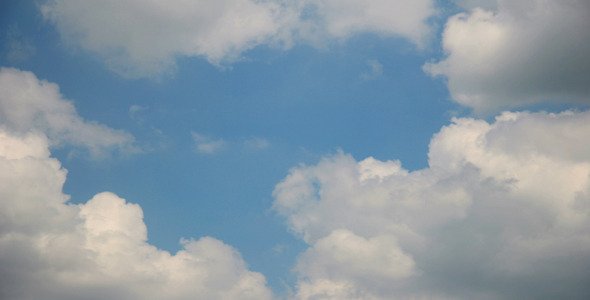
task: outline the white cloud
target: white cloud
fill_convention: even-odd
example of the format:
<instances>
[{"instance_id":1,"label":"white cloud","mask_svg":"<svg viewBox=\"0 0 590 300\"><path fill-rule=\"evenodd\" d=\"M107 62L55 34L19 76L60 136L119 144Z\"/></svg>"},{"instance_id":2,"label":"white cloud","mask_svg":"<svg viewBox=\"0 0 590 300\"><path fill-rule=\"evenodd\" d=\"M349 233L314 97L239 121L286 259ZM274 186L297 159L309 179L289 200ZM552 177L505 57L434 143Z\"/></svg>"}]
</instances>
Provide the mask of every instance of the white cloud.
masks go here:
<instances>
[{"instance_id":1,"label":"white cloud","mask_svg":"<svg viewBox=\"0 0 590 300\"><path fill-rule=\"evenodd\" d=\"M203 57L213 64L231 63L239 59L243 52L262 44L287 48L296 43L323 43L327 39L343 40L355 34L368 33L406 38L420 46L431 32L425 20L434 14L433 0L401 1L373 0L357 0L337 1L333 0L311 1L307 0L285 1L277 0L257 1L251 0L189 1L177 0L164 2L131 0L117 1L104 1L50 0L42 6L43 17L56 25L63 38L70 43L102 56L110 68L122 75L130 77L154 77L174 71L176 56L194 56Z\"/></svg>"},{"instance_id":2,"label":"white cloud","mask_svg":"<svg viewBox=\"0 0 590 300\"><path fill-rule=\"evenodd\" d=\"M112 129L100 124L83 120L77 113L71 102L64 100L57 85L37 78L33 73L10 68L0 68L0 126L12 133L25 134L31 130L42 133L47 135L51 146L58 147L67 144L78 147L86 148L94 156L104 155L105 151L112 149L118 149L122 151L138 151L132 144L134 140L131 135L123 131Z\"/></svg>"},{"instance_id":3,"label":"white cloud","mask_svg":"<svg viewBox=\"0 0 590 300\"><path fill-rule=\"evenodd\" d=\"M4 68L0 72L0 169L0 263L2 270L0 281L0 299L46 299L50 300L87 299L144 299L148 300L181 299L271 299L271 292L266 288L264 275L250 272L237 250L211 237L204 237L198 240L182 240L183 249L174 254L158 249L147 242L147 229L143 221L143 213L139 205L130 203L110 192L99 193L86 203L75 205L68 202L69 196L62 193L67 173L57 159L50 157L50 147L56 143L68 143L89 148L92 152L107 147L127 145L131 140L129 135L95 123L84 122L76 113L72 104L62 99L55 84L37 80L33 73Z\"/></svg>"},{"instance_id":4,"label":"white cloud","mask_svg":"<svg viewBox=\"0 0 590 300\"><path fill-rule=\"evenodd\" d=\"M362 1L356 0L321 0L319 1L303 1L308 5L312 7L317 15L316 22L320 32L325 32L331 37L342 39L361 33L374 33L386 36L399 36L407 38L419 46L423 43L423 39L429 35L430 29L425 20L434 14L433 2L429 0L407 1L373 0L366 0Z\"/></svg>"},{"instance_id":5,"label":"white cloud","mask_svg":"<svg viewBox=\"0 0 590 300\"><path fill-rule=\"evenodd\" d=\"M507 1L499 0L497 10L489 11L478 9L457 15L448 20L443 35L443 46L447 54L446 58L439 62L425 64L424 70L431 75L447 77L449 90L453 99L463 105L474 108L476 112L493 111L503 107L515 107L533 103L549 101L590 101L590 55L587 50L590 46L590 2L583 0L549 1L545 0L529 0Z\"/></svg>"},{"instance_id":6,"label":"white cloud","mask_svg":"<svg viewBox=\"0 0 590 300\"><path fill-rule=\"evenodd\" d=\"M207 136L191 131L192 138L195 144L195 150L200 153L211 154L215 153L225 148L227 144L223 139L213 139Z\"/></svg>"},{"instance_id":7,"label":"white cloud","mask_svg":"<svg viewBox=\"0 0 590 300\"><path fill-rule=\"evenodd\" d=\"M143 214L139 205L129 203L112 193L100 193L84 204L75 205L67 202L68 196L61 192L67 173L56 159L50 157L48 138L38 131L16 134L0 128L0 264L2 268L2 276L0 280L0 299L45 299L49 300L88 299L143 299L147 300L190 299L221 299L225 300L244 299L271 299L271 294L265 285L265 279L260 273L250 272L238 252L233 248L213 238L205 237L198 240L184 240L182 250L174 254L159 249L147 243L147 229L143 221Z\"/></svg>"},{"instance_id":8,"label":"white cloud","mask_svg":"<svg viewBox=\"0 0 590 300\"><path fill-rule=\"evenodd\" d=\"M590 293L585 279L590 278L590 135L590 112L565 112L558 114L536 113L503 113L492 123L468 118L456 119L433 137L430 146L428 168L412 172L403 169L398 161L380 161L370 158L358 162L350 156L341 153L325 158L315 166L303 166L292 169L287 177L275 187L273 209L286 218L290 229L311 247L300 257L296 269L300 277L295 299L495 299L558 298L585 299Z\"/></svg>"}]
</instances>

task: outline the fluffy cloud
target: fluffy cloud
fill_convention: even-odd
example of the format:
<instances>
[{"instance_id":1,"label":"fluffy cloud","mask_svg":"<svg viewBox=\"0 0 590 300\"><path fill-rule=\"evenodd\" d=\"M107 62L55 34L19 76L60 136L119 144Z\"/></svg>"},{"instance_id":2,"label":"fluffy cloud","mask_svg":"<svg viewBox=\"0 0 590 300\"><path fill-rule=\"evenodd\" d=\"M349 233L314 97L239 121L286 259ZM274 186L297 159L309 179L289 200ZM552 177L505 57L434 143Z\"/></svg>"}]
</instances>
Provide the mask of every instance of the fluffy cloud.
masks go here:
<instances>
[{"instance_id":1,"label":"fluffy cloud","mask_svg":"<svg viewBox=\"0 0 590 300\"><path fill-rule=\"evenodd\" d=\"M345 39L354 34L369 32L387 36L397 36L404 37L419 45L431 31L425 22L434 12L432 0L405 1L365 0L336 1L332 0L312 1L307 0L285 1L275 0L257 1L251 0L189 1L177 0L164 2L131 0L119 1L103 1L51 0L42 6L42 12L45 18L56 25L63 38L73 44L101 55L112 70L129 77L150 77L173 71L176 56L196 56L203 57L213 64L232 62L239 58L243 52L262 44L287 48L296 43L317 43L327 38Z\"/></svg>"},{"instance_id":2,"label":"fluffy cloud","mask_svg":"<svg viewBox=\"0 0 590 300\"><path fill-rule=\"evenodd\" d=\"M409 39L420 46L424 38L429 35L430 29L425 20L434 14L433 2L429 0L407 1L369 0L362 1L356 0L321 0L319 1L303 1L307 5L306 9L315 12L317 25L314 29L327 33L329 36L342 39L358 33L370 32L387 36L401 36Z\"/></svg>"},{"instance_id":3,"label":"fluffy cloud","mask_svg":"<svg viewBox=\"0 0 590 300\"><path fill-rule=\"evenodd\" d=\"M504 107L515 107L538 102L555 101L590 101L590 55L587 50L590 46L590 5L588 1L582 0L551 1L543 0L526 0L510 1L498 0L496 10L474 9L468 13L458 14L448 20L443 35L443 46L447 54L446 58L440 62L428 63L424 66L425 71L435 76L444 76L453 99L463 105L474 108L478 112L484 112ZM458 1L470 8L481 1ZM493 8L492 1L483 1L486 7Z\"/></svg>"},{"instance_id":4,"label":"fluffy cloud","mask_svg":"<svg viewBox=\"0 0 590 300\"><path fill-rule=\"evenodd\" d=\"M468 118L456 119L433 137L430 146L428 168L411 172L402 168L399 161L380 161L370 158L358 162L349 155L341 153L325 158L315 166L303 166L292 169L287 177L275 188L273 209L286 218L290 229L311 247L300 256L296 269L300 277L295 299L551 299L555 298L586 299L590 294L587 281L590 276L590 140L590 113L563 112L559 114L537 113L503 113L492 123Z\"/></svg>"},{"instance_id":5,"label":"fluffy cloud","mask_svg":"<svg viewBox=\"0 0 590 300\"><path fill-rule=\"evenodd\" d=\"M7 131L17 134L25 134L30 131L42 133L47 135L51 146L58 147L67 144L88 149L93 156L103 155L107 149L118 149L124 151L138 151L132 144L134 140L131 135L123 131L112 129L98 123L85 121L79 116L71 102L64 100L57 85L37 78L33 73L10 68L0 68L0 125Z\"/></svg>"},{"instance_id":6,"label":"fluffy cloud","mask_svg":"<svg viewBox=\"0 0 590 300\"><path fill-rule=\"evenodd\" d=\"M82 122L74 113L71 104L60 99L55 85L38 81L31 73L4 69L2 73L2 120L7 123L0 130L0 264L2 271L0 278L0 299L162 299L271 299L262 274L250 272L236 249L208 236L197 240L183 240L183 249L175 254L160 250L147 243L147 232L141 208L136 204L131 204L111 193L100 193L84 204L75 205L67 202L69 197L61 192L67 173L56 158L51 158L49 148L52 143L52 134L65 135L69 141L88 143L90 138L98 136L100 142L119 136L106 127ZM76 141L78 133L70 131L72 123L91 135ZM26 88L28 92L14 92L19 88ZM49 138L43 131L49 132Z\"/></svg>"}]
</instances>

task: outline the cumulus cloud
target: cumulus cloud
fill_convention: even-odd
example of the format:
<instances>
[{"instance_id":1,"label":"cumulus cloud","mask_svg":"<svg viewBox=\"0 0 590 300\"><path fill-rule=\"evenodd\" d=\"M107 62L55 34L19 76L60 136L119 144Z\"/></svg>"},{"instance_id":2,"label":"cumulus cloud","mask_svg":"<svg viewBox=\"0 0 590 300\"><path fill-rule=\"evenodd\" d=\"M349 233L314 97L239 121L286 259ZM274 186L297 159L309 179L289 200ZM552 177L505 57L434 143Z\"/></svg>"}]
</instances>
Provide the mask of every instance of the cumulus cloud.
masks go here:
<instances>
[{"instance_id":1,"label":"cumulus cloud","mask_svg":"<svg viewBox=\"0 0 590 300\"><path fill-rule=\"evenodd\" d=\"M424 64L424 70L432 76L445 76L452 98L459 103L472 108L477 112L493 111L503 107L516 107L534 103L552 101L590 101L590 55L587 50L590 46L590 5L588 1L582 0L551 1L541 0L525 0L511 1L497 0L497 8L489 10L474 8L474 1L459 1L473 10L453 16L447 21L443 34L443 47L448 56L441 61ZM488 8L491 1L483 1Z\"/></svg>"},{"instance_id":2,"label":"cumulus cloud","mask_svg":"<svg viewBox=\"0 0 590 300\"><path fill-rule=\"evenodd\" d=\"M68 202L69 197L62 192L67 173L57 159L50 157L50 138L38 130L26 130L26 120L20 128L23 132L0 128L0 264L2 268L0 279L0 299L46 299L50 300L87 299L145 299L149 300L180 299L271 299L271 294L265 285L265 279L261 274L249 271L237 250L211 237L204 237L198 240L182 240L183 249L174 254L158 249L147 242L147 229L143 221L143 213L138 204L132 204L112 193L106 192L98 194L86 203L76 205ZM17 108L3 111L3 118L24 115ZM32 79L30 72L19 74ZM49 85L49 89L55 89L55 85Z\"/></svg>"},{"instance_id":3,"label":"cumulus cloud","mask_svg":"<svg viewBox=\"0 0 590 300\"><path fill-rule=\"evenodd\" d=\"M349 155L339 153L322 159L317 165L296 167L275 187L273 209L285 218L290 229L310 246L300 257L296 268L299 278L295 299L550 299L558 298L587 299L590 293L587 282L590 277L590 118L590 112L568 112L558 114L540 113L502 113L493 123L469 118L455 119L432 138L429 151L429 168L411 172L404 169L399 161L380 161L370 157L359 162Z\"/></svg>"},{"instance_id":4,"label":"cumulus cloud","mask_svg":"<svg viewBox=\"0 0 590 300\"><path fill-rule=\"evenodd\" d=\"M388 36L401 36L409 39L420 46L431 31L425 21L434 14L433 2L429 0L407 1L367 0L363 1L355 0L321 0L319 1L304 1L307 10L315 13L317 18L313 21L318 23L319 31L327 33L330 37L341 38L347 38L355 34L368 32Z\"/></svg>"},{"instance_id":5,"label":"cumulus cloud","mask_svg":"<svg viewBox=\"0 0 590 300\"><path fill-rule=\"evenodd\" d=\"M109 68L124 76L133 77L154 77L174 70L176 56L202 56L215 65L233 62L241 58L242 53L259 45L266 45L288 48L297 43L317 43L326 39L344 40L353 35L363 33L373 33L385 36L396 36L406 38L420 46L431 31L425 21L434 13L433 0L401 1L373 0L355 0L339 1L331 0L311 1L307 0L285 1L276 0L256 1L252 0L190 1L175 0L167 2L130 0L105 2L66 0L51 0L42 5L43 16L55 25L65 40L103 57Z\"/></svg>"},{"instance_id":6,"label":"cumulus cloud","mask_svg":"<svg viewBox=\"0 0 590 300\"><path fill-rule=\"evenodd\" d=\"M116 149L123 151L138 151L133 145L134 138L129 134L120 130L115 130L95 122L83 120L77 113L72 103L64 99L60 93L58 85L39 79L31 72L10 68L0 68L0 125L6 130L15 134L24 134L33 131L47 135L50 145L54 147L58 147L67 144L86 149L94 156L103 155L107 150Z\"/></svg>"}]
</instances>

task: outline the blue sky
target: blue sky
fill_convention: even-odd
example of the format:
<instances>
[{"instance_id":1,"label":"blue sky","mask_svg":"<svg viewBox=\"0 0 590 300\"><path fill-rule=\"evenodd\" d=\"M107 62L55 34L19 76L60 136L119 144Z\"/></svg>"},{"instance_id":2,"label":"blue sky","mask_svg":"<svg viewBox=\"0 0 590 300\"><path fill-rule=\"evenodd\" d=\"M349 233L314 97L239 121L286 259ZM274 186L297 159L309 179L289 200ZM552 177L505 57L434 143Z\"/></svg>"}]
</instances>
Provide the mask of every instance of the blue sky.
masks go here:
<instances>
[{"instance_id":1,"label":"blue sky","mask_svg":"<svg viewBox=\"0 0 590 300\"><path fill-rule=\"evenodd\" d=\"M565 295L578 300L589 296L587 267L590 256L590 158L588 154L590 81L589 33L590 7L583 1L377 1L253 1L249 0L148 2L130 1L108 2L46 1L5 1L0 4L0 104L0 122L5 150L0 151L6 185L0 187L2 200L0 246L7 254L0 258L7 266L0 286L16 285L0 298L95 299L110 297L121 299L405 299L533 298ZM87 282L72 280L67 274L87 278ZM186 282L171 276L186 272ZM37 266L23 267L27 260L38 262ZM147 228L147 241L142 239L143 223ZM46 191L27 197L27 191ZM193 267L189 261L208 263Z\"/></svg>"}]
</instances>

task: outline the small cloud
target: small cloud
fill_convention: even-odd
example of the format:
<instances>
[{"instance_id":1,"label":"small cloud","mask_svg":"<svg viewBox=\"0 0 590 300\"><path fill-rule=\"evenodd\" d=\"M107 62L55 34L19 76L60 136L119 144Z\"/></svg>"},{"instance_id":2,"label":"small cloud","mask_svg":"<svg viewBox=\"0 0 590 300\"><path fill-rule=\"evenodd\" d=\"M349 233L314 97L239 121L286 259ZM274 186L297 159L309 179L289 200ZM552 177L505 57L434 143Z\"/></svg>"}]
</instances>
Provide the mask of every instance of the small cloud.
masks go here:
<instances>
[{"instance_id":1,"label":"small cloud","mask_svg":"<svg viewBox=\"0 0 590 300\"><path fill-rule=\"evenodd\" d=\"M279 255L283 253L287 248L288 247L284 244L276 244L272 249L272 250L275 255Z\"/></svg>"},{"instance_id":2,"label":"small cloud","mask_svg":"<svg viewBox=\"0 0 590 300\"><path fill-rule=\"evenodd\" d=\"M218 139L216 140L204 135L191 131L192 138L195 144L195 148L197 152L207 154L212 154L221 150L225 147L227 143L222 139Z\"/></svg>"},{"instance_id":3,"label":"small cloud","mask_svg":"<svg viewBox=\"0 0 590 300\"><path fill-rule=\"evenodd\" d=\"M366 64L369 66L370 70L361 74L362 79L367 81L374 80L383 75L383 66L379 61L375 60L367 60Z\"/></svg>"},{"instance_id":4,"label":"small cloud","mask_svg":"<svg viewBox=\"0 0 590 300\"><path fill-rule=\"evenodd\" d=\"M251 138L246 140L244 143L245 146L249 148L260 150L262 150L267 148L270 146L270 142L267 140L263 138L259 138L255 137L256 138Z\"/></svg>"},{"instance_id":5,"label":"small cloud","mask_svg":"<svg viewBox=\"0 0 590 300\"><path fill-rule=\"evenodd\" d=\"M6 35L6 42L5 46L7 50L6 58L9 62L16 63L24 61L36 53L36 49L32 42L28 39L24 37L21 31L17 25L13 25L8 28Z\"/></svg>"},{"instance_id":6,"label":"small cloud","mask_svg":"<svg viewBox=\"0 0 590 300\"><path fill-rule=\"evenodd\" d=\"M141 112L147 110L147 107L142 106L138 105L132 105L129 109L129 117L139 125L143 125L144 121L145 123L145 118L140 114Z\"/></svg>"}]
</instances>

